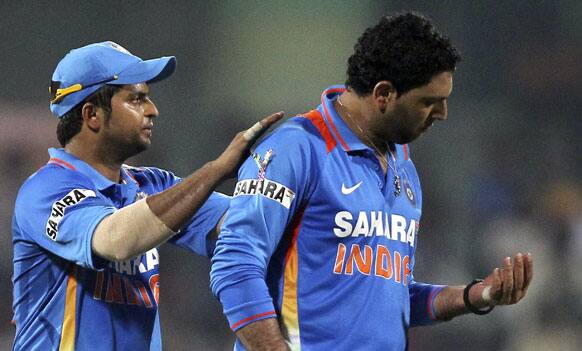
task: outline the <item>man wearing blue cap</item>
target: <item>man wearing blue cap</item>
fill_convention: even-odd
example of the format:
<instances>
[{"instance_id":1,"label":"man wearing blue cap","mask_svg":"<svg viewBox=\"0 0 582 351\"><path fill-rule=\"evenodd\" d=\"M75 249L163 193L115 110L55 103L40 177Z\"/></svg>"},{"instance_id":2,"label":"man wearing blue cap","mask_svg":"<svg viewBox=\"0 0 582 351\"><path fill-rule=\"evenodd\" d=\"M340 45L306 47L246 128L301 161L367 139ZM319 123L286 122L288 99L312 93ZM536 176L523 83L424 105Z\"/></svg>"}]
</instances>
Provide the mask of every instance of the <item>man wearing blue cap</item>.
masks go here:
<instances>
[{"instance_id":1,"label":"man wearing blue cap","mask_svg":"<svg viewBox=\"0 0 582 351\"><path fill-rule=\"evenodd\" d=\"M135 168L123 164L126 159L149 147L154 117L158 117L158 110L149 96L149 84L169 77L175 71L176 59L172 56L144 61L113 42L102 42L72 50L59 63L52 77L50 109L59 120L57 135L63 149L49 149L50 158L47 164L30 177L20 189L16 202L13 220L14 272L14 320L17 328L13 350L161 350L157 305L159 293L158 254L156 247L167 241L203 255L210 255L213 248L212 238L228 205L229 198L212 190L224 179L234 174L255 139L282 117L282 113L273 114L236 136L220 157L183 179L158 168Z\"/></svg>"}]
</instances>

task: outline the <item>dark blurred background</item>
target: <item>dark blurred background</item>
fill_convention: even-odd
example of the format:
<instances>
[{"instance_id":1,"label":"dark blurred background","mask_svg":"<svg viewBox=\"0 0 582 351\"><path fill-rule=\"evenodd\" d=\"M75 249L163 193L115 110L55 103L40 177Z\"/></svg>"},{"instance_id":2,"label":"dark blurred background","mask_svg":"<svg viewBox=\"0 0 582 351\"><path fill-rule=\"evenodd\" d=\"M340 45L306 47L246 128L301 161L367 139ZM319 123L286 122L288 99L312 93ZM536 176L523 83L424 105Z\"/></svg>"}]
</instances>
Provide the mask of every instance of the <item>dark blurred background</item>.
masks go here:
<instances>
[{"instance_id":1,"label":"dark blurred background","mask_svg":"<svg viewBox=\"0 0 582 351\"><path fill-rule=\"evenodd\" d=\"M576 350L582 345L582 4L578 1L279 1L0 1L0 9L0 261L0 350L10 349L14 331L11 321L11 219L14 199L21 183L47 160L46 147L58 145L55 134L56 119L49 114L47 88L56 63L71 49L102 40L113 40L143 58L176 55L179 67L173 78L153 86L152 94L162 115L156 121L153 147L130 163L163 167L184 176L219 155L236 133L271 112L284 110L289 117L317 106L320 92L330 85L345 82L346 62L359 35L385 14L411 9L427 15L459 47L464 59L456 72L448 122L439 124L410 147L424 187L425 203L415 274L416 280L452 284L466 284L474 278L486 276L503 258L519 250L534 253L536 274L527 298L519 305L495 309L488 317L464 316L435 327L411 329L410 350ZM209 291L209 261L168 245L161 249L161 317L165 350L230 350L233 340L218 303ZM220 186L223 193L232 194L233 180Z\"/></svg>"}]
</instances>

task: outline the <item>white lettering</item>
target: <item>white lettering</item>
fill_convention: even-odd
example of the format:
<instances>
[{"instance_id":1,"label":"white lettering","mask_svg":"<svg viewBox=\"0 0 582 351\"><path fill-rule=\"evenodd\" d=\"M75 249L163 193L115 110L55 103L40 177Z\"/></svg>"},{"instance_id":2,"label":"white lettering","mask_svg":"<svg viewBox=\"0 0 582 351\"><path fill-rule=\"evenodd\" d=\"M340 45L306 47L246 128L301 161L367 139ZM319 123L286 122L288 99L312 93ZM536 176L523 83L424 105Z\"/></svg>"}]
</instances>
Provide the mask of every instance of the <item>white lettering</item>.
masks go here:
<instances>
[{"instance_id":1,"label":"white lettering","mask_svg":"<svg viewBox=\"0 0 582 351\"><path fill-rule=\"evenodd\" d=\"M65 211L67 207L74 205L84 200L89 197L97 197L94 191L86 189L74 189L61 199L53 203L51 209L50 216L48 220L45 228L45 232L51 240L56 241L58 232L58 225L65 215Z\"/></svg>"},{"instance_id":2,"label":"white lettering","mask_svg":"<svg viewBox=\"0 0 582 351\"><path fill-rule=\"evenodd\" d=\"M334 230L335 235L341 238L346 237L350 235L352 231L352 226L350 222L353 218L351 213L347 211L341 211L336 214L335 219L335 223L337 227Z\"/></svg>"},{"instance_id":3,"label":"white lettering","mask_svg":"<svg viewBox=\"0 0 582 351\"><path fill-rule=\"evenodd\" d=\"M402 242L406 242L406 219L402 216L393 214L391 217L391 231L392 235L391 239L394 240L398 240L398 235L400 235L400 239Z\"/></svg>"},{"instance_id":4,"label":"white lettering","mask_svg":"<svg viewBox=\"0 0 582 351\"><path fill-rule=\"evenodd\" d=\"M237 182L233 196L234 197L246 195L250 196L259 195L273 200L279 203L288 209L289 209L295 196L295 192L284 185L268 179L261 180L253 179L248 179Z\"/></svg>"},{"instance_id":5,"label":"white lettering","mask_svg":"<svg viewBox=\"0 0 582 351\"><path fill-rule=\"evenodd\" d=\"M144 266L144 271L142 271L143 264L141 264L142 256L144 255L139 255L133 260L132 261L132 274L135 275L136 275L138 271L141 273L142 273L145 271L145 267Z\"/></svg>"},{"instance_id":6,"label":"white lettering","mask_svg":"<svg viewBox=\"0 0 582 351\"><path fill-rule=\"evenodd\" d=\"M408 220L406 217L396 214L390 215L381 211L359 211L357 214L357 219L355 219L355 215L348 211L341 211L336 214L334 219L335 223L333 230L336 237L343 238L350 236L355 237L364 236L368 237L375 236L385 236L389 239L406 243L413 247L415 243L415 239L418 229L418 222L413 219Z\"/></svg>"},{"instance_id":7,"label":"white lettering","mask_svg":"<svg viewBox=\"0 0 582 351\"><path fill-rule=\"evenodd\" d=\"M132 260L125 260L127 261L123 261L119 262L119 267L117 270L117 272L122 273L129 274L127 275L132 275Z\"/></svg>"},{"instance_id":8,"label":"white lettering","mask_svg":"<svg viewBox=\"0 0 582 351\"><path fill-rule=\"evenodd\" d=\"M154 269L159 263L159 257L158 252L156 248L154 248L145 253L146 259L147 269L148 271Z\"/></svg>"},{"instance_id":9,"label":"white lettering","mask_svg":"<svg viewBox=\"0 0 582 351\"><path fill-rule=\"evenodd\" d=\"M411 220L407 233L407 240L410 246L414 247L415 236L416 232L417 225L415 220Z\"/></svg>"},{"instance_id":10,"label":"white lettering","mask_svg":"<svg viewBox=\"0 0 582 351\"><path fill-rule=\"evenodd\" d=\"M352 234L353 238L361 235L365 236L369 236L369 228L367 214L366 212L359 212L359 216Z\"/></svg>"},{"instance_id":11,"label":"white lettering","mask_svg":"<svg viewBox=\"0 0 582 351\"><path fill-rule=\"evenodd\" d=\"M144 262L139 262L139 272L141 273L145 273L147 270L144 264L142 263Z\"/></svg>"},{"instance_id":12,"label":"white lettering","mask_svg":"<svg viewBox=\"0 0 582 351\"><path fill-rule=\"evenodd\" d=\"M375 211L371 212L371 219L369 236L373 236L374 231L375 232L377 237L378 236L383 236L384 234L383 226L382 221L382 212L380 211Z\"/></svg>"}]
</instances>

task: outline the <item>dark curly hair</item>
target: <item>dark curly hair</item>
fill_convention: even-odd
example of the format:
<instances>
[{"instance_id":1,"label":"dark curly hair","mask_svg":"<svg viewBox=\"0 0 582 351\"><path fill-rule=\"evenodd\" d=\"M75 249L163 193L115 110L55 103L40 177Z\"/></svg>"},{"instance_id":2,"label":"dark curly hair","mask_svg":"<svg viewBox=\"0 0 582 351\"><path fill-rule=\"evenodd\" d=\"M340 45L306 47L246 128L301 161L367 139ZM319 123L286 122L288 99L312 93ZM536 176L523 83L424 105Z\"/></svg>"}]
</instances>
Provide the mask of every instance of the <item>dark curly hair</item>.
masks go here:
<instances>
[{"instance_id":1,"label":"dark curly hair","mask_svg":"<svg viewBox=\"0 0 582 351\"><path fill-rule=\"evenodd\" d=\"M358 40L354 48L354 53L348 60L347 80L346 85L352 89L360 96L365 96L370 94L377 83L382 80L390 81L394 86L399 96L410 90L428 84L434 75L447 71L454 71L457 64L460 60L460 55L448 38L439 33L428 19L420 15L412 13L406 13L383 17L378 24L367 29Z\"/></svg>"},{"instance_id":2,"label":"dark curly hair","mask_svg":"<svg viewBox=\"0 0 582 351\"><path fill-rule=\"evenodd\" d=\"M108 121L111 111L111 99L121 88L121 86L115 85L104 85L104 86L89 96L60 118L57 127L57 139L63 148L69 141L72 138L80 132L83 124L82 109L83 105L88 102L92 103L97 107L102 108L105 112L105 117Z\"/></svg>"}]
</instances>

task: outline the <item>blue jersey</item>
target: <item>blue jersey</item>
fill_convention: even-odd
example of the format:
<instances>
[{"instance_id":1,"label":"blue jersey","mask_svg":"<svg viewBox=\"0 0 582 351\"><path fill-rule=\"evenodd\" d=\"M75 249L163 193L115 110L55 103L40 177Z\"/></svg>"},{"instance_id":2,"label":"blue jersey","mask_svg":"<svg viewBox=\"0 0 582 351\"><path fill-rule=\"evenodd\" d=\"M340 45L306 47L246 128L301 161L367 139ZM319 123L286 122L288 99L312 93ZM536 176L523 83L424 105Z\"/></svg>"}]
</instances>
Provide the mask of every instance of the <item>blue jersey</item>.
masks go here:
<instances>
[{"instance_id":1,"label":"blue jersey","mask_svg":"<svg viewBox=\"0 0 582 351\"><path fill-rule=\"evenodd\" d=\"M16 326L14 350L161 350L158 314L159 279L158 269L159 259L158 250L154 248L138 257L122 262L108 262L92 253L91 242L94 230L103 218L143 197L160 192L179 182L179 178L168 172L154 168L136 168L123 166L121 172L122 180L120 184L113 183L86 163L60 149L49 149L50 159L48 164L35 173L24 183L17 197L13 222L14 271L13 276L14 293L13 298L14 319ZM214 193L196 214L170 242L205 256L214 248L207 240L207 234L213 229L228 206L229 197Z\"/></svg>"},{"instance_id":2,"label":"blue jersey","mask_svg":"<svg viewBox=\"0 0 582 351\"><path fill-rule=\"evenodd\" d=\"M295 350L405 350L407 343L407 331L410 326L429 324L434 321L433 299L443 287L416 282L413 277L414 253L418 243L422 198L418 176L405 145L394 145L389 161L391 166L385 174L373 150L361 142L335 111L333 102L345 89L342 85L328 88L322 95L322 103L316 110L289 120L259 144L254 155L245 162L239 172L239 179L212 260L211 287L222 303L231 328L235 330L260 319L277 317L284 335ZM401 180L396 188L393 167ZM235 349L244 350L238 340Z\"/></svg>"}]
</instances>

